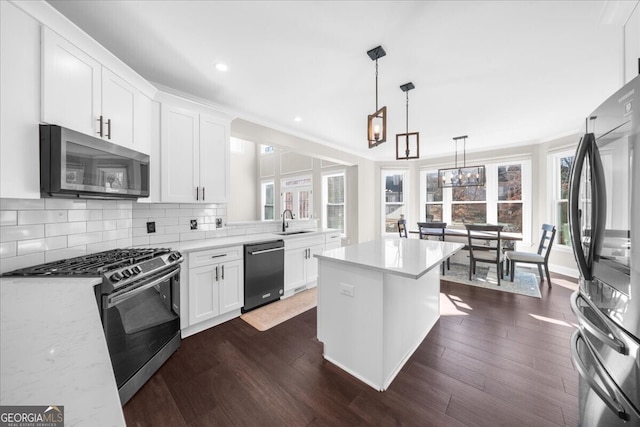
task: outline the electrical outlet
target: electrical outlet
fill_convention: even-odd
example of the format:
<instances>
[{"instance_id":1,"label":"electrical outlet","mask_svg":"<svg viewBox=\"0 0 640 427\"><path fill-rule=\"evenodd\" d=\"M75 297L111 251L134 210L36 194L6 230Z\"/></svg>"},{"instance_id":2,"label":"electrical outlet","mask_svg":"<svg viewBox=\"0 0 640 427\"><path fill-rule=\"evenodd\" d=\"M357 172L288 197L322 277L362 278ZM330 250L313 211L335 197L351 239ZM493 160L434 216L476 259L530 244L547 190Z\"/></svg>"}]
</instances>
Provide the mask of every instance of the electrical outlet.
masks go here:
<instances>
[{"instance_id":1,"label":"electrical outlet","mask_svg":"<svg viewBox=\"0 0 640 427\"><path fill-rule=\"evenodd\" d=\"M154 233L156 232L155 223L153 220L152 222L148 222L146 223L147 233Z\"/></svg>"},{"instance_id":2,"label":"electrical outlet","mask_svg":"<svg viewBox=\"0 0 640 427\"><path fill-rule=\"evenodd\" d=\"M347 296L352 297L354 297L354 286L343 283L340 283L339 286L340 293Z\"/></svg>"},{"instance_id":3,"label":"electrical outlet","mask_svg":"<svg viewBox=\"0 0 640 427\"><path fill-rule=\"evenodd\" d=\"M198 226L197 219L194 219L190 220L190 229L193 230L197 230L198 228Z\"/></svg>"},{"instance_id":4,"label":"electrical outlet","mask_svg":"<svg viewBox=\"0 0 640 427\"><path fill-rule=\"evenodd\" d=\"M216 218L215 220L216 228L222 228L222 218Z\"/></svg>"}]
</instances>

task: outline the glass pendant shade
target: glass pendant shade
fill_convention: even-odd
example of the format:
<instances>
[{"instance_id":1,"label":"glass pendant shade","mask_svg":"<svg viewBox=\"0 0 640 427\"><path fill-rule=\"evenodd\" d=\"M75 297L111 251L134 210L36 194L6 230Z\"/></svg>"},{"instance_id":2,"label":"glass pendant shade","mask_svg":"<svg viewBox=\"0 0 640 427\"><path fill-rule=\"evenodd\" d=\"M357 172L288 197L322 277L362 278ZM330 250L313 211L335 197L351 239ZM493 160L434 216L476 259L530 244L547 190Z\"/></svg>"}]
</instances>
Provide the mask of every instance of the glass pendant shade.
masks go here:
<instances>
[{"instance_id":1,"label":"glass pendant shade","mask_svg":"<svg viewBox=\"0 0 640 427\"><path fill-rule=\"evenodd\" d=\"M368 116L368 134L369 148L372 148L386 141L386 105L373 114Z\"/></svg>"}]
</instances>

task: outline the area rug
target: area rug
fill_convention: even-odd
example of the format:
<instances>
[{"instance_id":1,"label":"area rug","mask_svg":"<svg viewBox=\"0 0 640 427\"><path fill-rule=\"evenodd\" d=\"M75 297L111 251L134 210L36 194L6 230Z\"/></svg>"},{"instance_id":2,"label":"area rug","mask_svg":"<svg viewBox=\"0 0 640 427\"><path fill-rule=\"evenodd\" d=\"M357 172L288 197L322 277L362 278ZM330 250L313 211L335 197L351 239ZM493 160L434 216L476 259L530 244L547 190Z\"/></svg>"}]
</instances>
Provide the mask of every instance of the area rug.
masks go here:
<instances>
[{"instance_id":1,"label":"area rug","mask_svg":"<svg viewBox=\"0 0 640 427\"><path fill-rule=\"evenodd\" d=\"M290 297L264 306L248 312L240 316L240 318L255 328L260 331L265 331L310 309L314 308L317 304L317 288L314 287L297 293Z\"/></svg>"},{"instance_id":2,"label":"area rug","mask_svg":"<svg viewBox=\"0 0 640 427\"><path fill-rule=\"evenodd\" d=\"M450 263L450 269L440 278L449 281L489 289L519 294L534 297L541 298L538 277L532 272L522 271L522 268L517 268L514 282L510 282L510 276L506 275L500 282L500 287L497 283L497 270L495 265L485 266L478 264L476 267L476 273L471 281L468 278L469 270L469 266L464 264Z\"/></svg>"}]
</instances>

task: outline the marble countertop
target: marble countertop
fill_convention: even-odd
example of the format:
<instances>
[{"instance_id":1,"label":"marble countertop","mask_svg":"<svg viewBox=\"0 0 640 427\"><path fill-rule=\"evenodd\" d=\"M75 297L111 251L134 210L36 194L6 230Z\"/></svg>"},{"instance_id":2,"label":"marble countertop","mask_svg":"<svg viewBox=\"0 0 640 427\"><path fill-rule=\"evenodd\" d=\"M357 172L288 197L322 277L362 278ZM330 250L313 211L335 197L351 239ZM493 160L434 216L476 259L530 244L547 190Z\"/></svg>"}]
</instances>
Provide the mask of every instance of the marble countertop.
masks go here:
<instances>
[{"instance_id":1,"label":"marble countertop","mask_svg":"<svg viewBox=\"0 0 640 427\"><path fill-rule=\"evenodd\" d=\"M101 278L1 278L0 286L0 405L64 405L65 426L83 425L102 426L124 426L125 422L109 355L94 294L93 286L101 282Z\"/></svg>"},{"instance_id":2,"label":"marble countertop","mask_svg":"<svg viewBox=\"0 0 640 427\"><path fill-rule=\"evenodd\" d=\"M415 279L419 278L433 268L438 266L444 260L462 249L464 245L460 243L401 238L385 238L329 250L313 256L319 259L354 265L370 269Z\"/></svg>"}]
</instances>

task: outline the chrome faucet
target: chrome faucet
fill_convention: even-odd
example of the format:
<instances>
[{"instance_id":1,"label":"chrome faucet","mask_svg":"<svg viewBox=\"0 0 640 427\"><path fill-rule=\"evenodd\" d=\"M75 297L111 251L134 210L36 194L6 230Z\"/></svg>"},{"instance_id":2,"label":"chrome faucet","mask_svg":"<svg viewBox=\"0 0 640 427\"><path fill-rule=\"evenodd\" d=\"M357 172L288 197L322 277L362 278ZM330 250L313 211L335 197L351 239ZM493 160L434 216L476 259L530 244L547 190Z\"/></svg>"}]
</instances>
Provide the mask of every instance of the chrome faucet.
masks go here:
<instances>
[{"instance_id":1,"label":"chrome faucet","mask_svg":"<svg viewBox=\"0 0 640 427\"><path fill-rule=\"evenodd\" d=\"M285 232L289 225L285 221L286 217L286 213L289 212L290 216L290 219L293 220L293 214L291 210L289 209L285 209L282 215L283 220L282 227L282 231Z\"/></svg>"}]
</instances>

